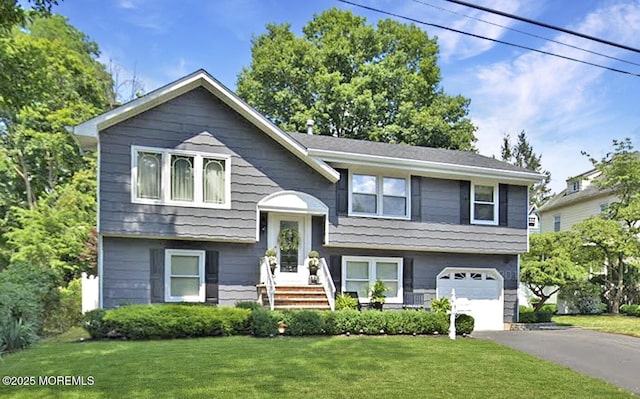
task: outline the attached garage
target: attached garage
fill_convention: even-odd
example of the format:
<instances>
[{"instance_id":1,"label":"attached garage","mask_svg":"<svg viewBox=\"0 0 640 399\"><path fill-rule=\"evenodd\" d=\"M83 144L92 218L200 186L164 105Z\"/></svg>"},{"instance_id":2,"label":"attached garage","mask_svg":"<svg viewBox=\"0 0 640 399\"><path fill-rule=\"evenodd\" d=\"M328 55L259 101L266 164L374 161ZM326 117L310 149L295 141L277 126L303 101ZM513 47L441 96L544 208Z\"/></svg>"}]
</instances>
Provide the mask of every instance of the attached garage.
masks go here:
<instances>
[{"instance_id":1,"label":"attached garage","mask_svg":"<svg viewBox=\"0 0 640 399\"><path fill-rule=\"evenodd\" d=\"M503 316L504 312L503 278L496 269L481 269L448 267L438 274L436 283L437 291L437 298L445 297L450 298L452 289L454 289L461 313L467 313L475 318L475 330L479 331L486 330L504 330L504 324Z\"/></svg>"}]
</instances>

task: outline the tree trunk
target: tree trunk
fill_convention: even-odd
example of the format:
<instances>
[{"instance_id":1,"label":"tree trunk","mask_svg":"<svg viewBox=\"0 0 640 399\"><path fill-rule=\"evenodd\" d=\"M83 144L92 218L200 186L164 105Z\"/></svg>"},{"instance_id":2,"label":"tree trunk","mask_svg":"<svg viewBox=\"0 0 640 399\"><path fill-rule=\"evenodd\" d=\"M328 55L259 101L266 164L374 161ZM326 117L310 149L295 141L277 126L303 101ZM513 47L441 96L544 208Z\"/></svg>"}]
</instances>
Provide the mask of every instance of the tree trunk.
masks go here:
<instances>
[{"instance_id":1,"label":"tree trunk","mask_svg":"<svg viewBox=\"0 0 640 399\"><path fill-rule=\"evenodd\" d=\"M20 165L19 175L22 177L25 184L26 194L28 204L30 209L33 209L35 205L35 201L32 188L30 181L30 174L22 152L18 154Z\"/></svg>"}]
</instances>

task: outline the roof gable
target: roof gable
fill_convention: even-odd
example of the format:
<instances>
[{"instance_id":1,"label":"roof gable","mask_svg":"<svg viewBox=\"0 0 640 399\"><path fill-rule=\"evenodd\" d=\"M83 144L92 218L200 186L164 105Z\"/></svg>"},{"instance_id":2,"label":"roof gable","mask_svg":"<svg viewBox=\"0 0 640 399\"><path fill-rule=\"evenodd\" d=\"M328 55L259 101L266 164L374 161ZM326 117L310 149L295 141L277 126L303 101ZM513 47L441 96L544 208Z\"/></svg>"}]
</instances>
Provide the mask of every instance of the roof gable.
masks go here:
<instances>
[{"instance_id":1,"label":"roof gable","mask_svg":"<svg viewBox=\"0 0 640 399\"><path fill-rule=\"evenodd\" d=\"M339 180L339 173L320 159L309 156L306 148L280 129L261 114L250 106L217 80L203 70L199 70L187 76L153 91L144 96L106 112L74 127L73 132L83 147L94 147L98 140L99 132L173 99L196 88L201 87L205 89L247 120L330 181L335 182Z\"/></svg>"}]
</instances>

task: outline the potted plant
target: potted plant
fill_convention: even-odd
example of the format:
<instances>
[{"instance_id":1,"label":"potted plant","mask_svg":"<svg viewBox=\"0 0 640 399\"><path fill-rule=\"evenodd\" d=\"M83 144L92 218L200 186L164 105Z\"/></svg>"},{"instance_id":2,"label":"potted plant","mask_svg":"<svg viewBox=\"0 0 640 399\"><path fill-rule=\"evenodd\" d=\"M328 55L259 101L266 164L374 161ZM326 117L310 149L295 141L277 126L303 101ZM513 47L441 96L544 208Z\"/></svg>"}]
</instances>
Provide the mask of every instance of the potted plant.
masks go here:
<instances>
[{"instance_id":1,"label":"potted plant","mask_svg":"<svg viewBox=\"0 0 640 399\"><path fill-rule=\"evenodd\" d=\"M267 261L271 270L272 275L275 274L275 270L277 266L277 262L276 251L274 248L270 248L266 250L265 255L267 259Z\"/></svg>"},{"instance_id":2,"label":"potted plant","mask_svg":"<svg viewBox=\"0 0 640 399\"><path fill-rule=\"evenodd\" d=\"M382 311L383 305L385 302L385 297L384 292L388 291L388 289L385 285L381 280L377 280L370 291L370 304L372 308L378 310Z\"/></svg>"},{"instance_id":3,"label":"potted plant","mask_svg":"<svg viewBox=\"0 0 640 399\"><path fill-rule=\"evenodd\" d=\"M309 284L318 284L318 278L317 273L320 265L319 254L316 250L311 250L308 255L309 261L308 259L309 279Z\"/></svg>"}]
</instances>

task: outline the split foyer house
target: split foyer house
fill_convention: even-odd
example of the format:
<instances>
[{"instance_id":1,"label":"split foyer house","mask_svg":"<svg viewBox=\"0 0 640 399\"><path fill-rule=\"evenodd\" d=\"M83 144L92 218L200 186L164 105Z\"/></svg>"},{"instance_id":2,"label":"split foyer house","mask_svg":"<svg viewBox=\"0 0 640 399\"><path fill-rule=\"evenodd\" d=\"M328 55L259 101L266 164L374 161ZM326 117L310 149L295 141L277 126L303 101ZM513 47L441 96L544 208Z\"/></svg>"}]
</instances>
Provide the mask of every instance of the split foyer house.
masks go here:
<instances>
[{"instance_id":1,"label":"split foyer house","mask_svg":"<svg viewBox=\"0 0 640 399\"><path fill-rule=\"evenodd\" d=\"M206 302L232 307L237 301L262 300L274 307L274 296L285 289L303 292L310 288L306 257L311 249L320 252L319 285L315 287L326 308L333 308L335 292L357 291L362 302L368 302L368 288L380 278L388 287L386 308L400 308L417 297L422 301L450 295L452 289L466 302L478 329L502 329L505 323L517 320L518 255L528 249L528 186L542 178L536 173L474 153L284 132L204 71L199 71L74 127L74 132L83 147L98 149L98 206L100 307L109 308L131 303ZM277 265L274 279L263 257L267 248L276 248ZM278 238L284 230L295 235L295 246L280 248Z\"/></svg>"}]
</instances>

